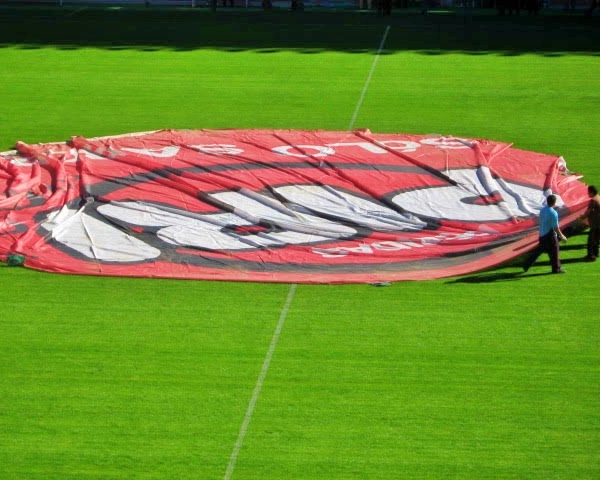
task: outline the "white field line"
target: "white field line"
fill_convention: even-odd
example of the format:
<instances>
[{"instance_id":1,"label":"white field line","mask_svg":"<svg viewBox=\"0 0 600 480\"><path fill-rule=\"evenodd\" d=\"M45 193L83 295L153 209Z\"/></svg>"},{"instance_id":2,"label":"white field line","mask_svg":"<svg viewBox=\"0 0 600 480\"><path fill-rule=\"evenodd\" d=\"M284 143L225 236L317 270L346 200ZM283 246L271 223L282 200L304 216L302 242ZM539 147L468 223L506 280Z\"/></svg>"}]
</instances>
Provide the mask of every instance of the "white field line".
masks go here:
<instances>
[{"instance_id":1,"label":"white field line","mask_svg":"<svg viewBox=\"0 0 600 480\"><path fill-rule=\"evenodd\" d=\"M233 474L237 461L238 456L241 449L259 397L276 348L290 307L296 291L297 285L292 283L283 308L280 314L279 320L273 335L253 392L245 415L224 476L224 480L230 480ZM384 33L371 68L349 126L349 131L353 128L367 91L374 71L391 27L388 25Z\"/></svg>"},{"instance_id":2,"label":"white field line","mask_svg":"<svg viewBox=\"0 0 600 480\"><path fill-rule=\"evenodd\" d=\"M355 125L356 119L361 108L368 89L370 85L371 80L376 67L380 56L385 44L388 35L391 28L388 24L383 35L378 49L374 59L369 73L364 85L359 99L349 125L348 130L352 130Z\"/></svg>"},{"instance_id":3,"label":"white field line","mask_svg":"<svg viewBox=\"0 0 600 480\"><path fill-rule=\"evenodd\" d=\"M289 291L277 325L273 335L256 384L244 418L225 473L224 480L229 480L233 473L239 452L243 444L251 419L253 415L256 403L260 395L265 378L269 369L272 358L276 347L291 304L296 290L297 284L292 284Z\"/></svg>"}]
</instances>

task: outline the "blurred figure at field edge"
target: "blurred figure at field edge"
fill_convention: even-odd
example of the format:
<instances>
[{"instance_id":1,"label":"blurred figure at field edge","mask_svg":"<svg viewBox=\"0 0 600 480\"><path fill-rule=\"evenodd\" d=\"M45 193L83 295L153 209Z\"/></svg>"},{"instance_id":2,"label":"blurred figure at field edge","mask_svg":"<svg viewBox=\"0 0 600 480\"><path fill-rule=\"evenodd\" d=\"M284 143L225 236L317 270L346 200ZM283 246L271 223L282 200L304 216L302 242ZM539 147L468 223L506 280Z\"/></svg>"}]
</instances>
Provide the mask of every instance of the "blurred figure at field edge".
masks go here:
<instances>
[{"instance_id":1,"label":"blurred figure at field edge","mask_svg":"<svg viewBox=\"0 0 600 480\"><path fill-rule=\"evenodd\" d=\"M594 261L597 259L599 251L600 235L600 196L596 187L591 184L588 188L588 195L590 199L587 210L581 218L587 221L589 228L587 244L587 253L586 260L590 261Z\"/></svg>"},{"instance_id":2,"label":"blurred figure at field edge","mask_svg":"<svg viewBox=\"0 0 600 480\"><path fill-rule=\"evenodd\" d=\"M552 267L552 273L567 273L562 269L559 254L559 240L566 241L566 238L560 229L558 219L558 213L555 208L557 197L551 193L546 200L546 204L541 210L539 216L539 225L538 229L539 235L539 243L530 253L527 257L523 266L523 270L527 272L537 259L544 252L548 254Z\"/></svg>"},{"instance_id":3,"label":"blurred figure at field edge","mask_svg":"<svg viewBox=\"0 0 600 480\"><path fill-rule=\"evenodd\" d=\"M599 1L597 0L591 0L589 7L585 12L585 16L592 16L594 11L599 6Z\"/></svg>"}]
</instances>

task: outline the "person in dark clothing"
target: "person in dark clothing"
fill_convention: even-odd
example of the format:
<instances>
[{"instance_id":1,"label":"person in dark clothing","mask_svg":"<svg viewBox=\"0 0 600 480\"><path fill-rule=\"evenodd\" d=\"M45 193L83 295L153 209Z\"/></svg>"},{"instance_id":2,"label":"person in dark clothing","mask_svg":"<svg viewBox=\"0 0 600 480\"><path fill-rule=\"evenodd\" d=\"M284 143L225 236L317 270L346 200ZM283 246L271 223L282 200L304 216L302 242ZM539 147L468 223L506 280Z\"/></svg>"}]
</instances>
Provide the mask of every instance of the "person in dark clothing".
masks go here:
<instances>
[{"instance_id":1,"label":"person in dark clothing","mask_svg":"<svg viewBox=\"0 0 600 480\"><path fill-rule=\"evenodd\" d=\"M592 15L594 11L599 5L599 0L592 0L589 7L585 12L585 16L592 16Z\"/></svg>"},{"instance_id":2,"label":"person in dark clothing","mask_svg":"<svg viewBox=\"0 0 600 480\"><path fill-rule=\"evenodd\" d=\"M589 226L587 245L587 253L586 260L590 261L594 261L598 258L600 238L600 196L596 187L591 184L588 188L588 195L590 199L587 210L581 218L582 220L586 220Z\"/></svg>"}]
</instances>

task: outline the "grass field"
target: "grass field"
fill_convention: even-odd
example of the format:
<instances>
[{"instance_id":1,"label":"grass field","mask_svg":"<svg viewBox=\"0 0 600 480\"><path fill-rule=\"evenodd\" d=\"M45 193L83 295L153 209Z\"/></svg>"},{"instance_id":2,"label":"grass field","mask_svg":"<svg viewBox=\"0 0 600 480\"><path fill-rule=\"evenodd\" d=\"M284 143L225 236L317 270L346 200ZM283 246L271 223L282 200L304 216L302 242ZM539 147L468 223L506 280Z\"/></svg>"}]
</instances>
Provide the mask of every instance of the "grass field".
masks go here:
<instances>
[{"instance_id":1,"label":"grass field","mask_svg":"<svg viewBox=\"0 0 600 480\"><path fill-rule=\"evenodd\" d=\"M568 275L550 276L545 258L524 276L516 263L458 278L394 284L386 289L365 285L291 285L65 276L0 266L0 479L328 479L551 479L594 480L600 477L600 339L597 265L583 262L585 235L571 237L561 252ZM30 143L167 128L289 128L344 129L366 127L376 132L443 133L515 142L516 147L563 155L587 183L600 184L597 144L600 115L600 25L596 17L549 15L503 19L485 11L424 16L404 11L385 18L362 12L209 11L180 9L20 8L0 6L0 150L8 150L18 139Z\"/></svg>"}]
</instances>

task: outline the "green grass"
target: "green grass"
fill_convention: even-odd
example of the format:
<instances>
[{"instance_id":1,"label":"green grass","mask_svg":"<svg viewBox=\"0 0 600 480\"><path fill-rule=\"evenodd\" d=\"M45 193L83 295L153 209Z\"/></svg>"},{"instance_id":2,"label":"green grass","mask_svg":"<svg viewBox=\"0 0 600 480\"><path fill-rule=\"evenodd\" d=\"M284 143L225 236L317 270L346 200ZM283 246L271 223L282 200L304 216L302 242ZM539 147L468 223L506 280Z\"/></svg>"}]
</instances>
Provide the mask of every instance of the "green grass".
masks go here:
<instances>
[{"instance_id":1,"label":"green grass","mask_svg":"<svg viewBox=\"0 0 600 480\"><path fill-rule=\"evenodd\" d=\"M515 142L518 147L559 154L590 183L600 183L596 144L600 99L597 19L553 16L507 19L480 11L471 19L398 14L386 19L355 13L222 12L215 15L200 10L89 10L1 7L0 12L0 149L8 149L19 139L30 143L65 139L72 135L98 136L162 128L348 128L387 24L392 26L354 125L376 131L455 134ZM597 265L583 263L585 235L571 238L561 252L568 275L550 276L545 258L523 276L516 263L455 279L398 283L384 289L363 285L297 287L233 472L232 479L554 479L593 480L600 473L600 368ZM223 479L290 285L64 276L0 266L0 462L3 479Z\"/></svg>"},{"instance_id":2,"label":"green grass","mask_svg":"<svg viewBox=\"0 0 600 480\"><path fill-rule=\"evenodd\" d=\"M261 362L272 331L271 319L277 317L287 286L275 285L262 289L259 301L255 300L256 287L249 284L232 284L223 291L206 282L166 282L149 280L60 277L3 268L3 320L0 327L2 342L2 446L0 456L5 478L122 478L136 476L151 478L218 478L222 473L247 403L247 393L254 385L257 367ZM36 291L46 292L46 302L43 306ZM39 286L31 290L32 281Z\"/></svg>"}]
</instances>

